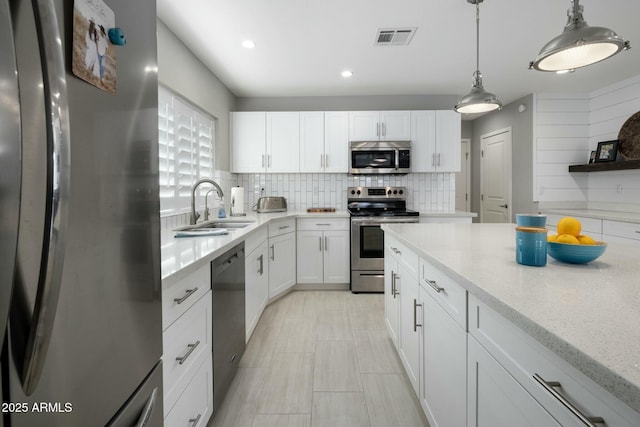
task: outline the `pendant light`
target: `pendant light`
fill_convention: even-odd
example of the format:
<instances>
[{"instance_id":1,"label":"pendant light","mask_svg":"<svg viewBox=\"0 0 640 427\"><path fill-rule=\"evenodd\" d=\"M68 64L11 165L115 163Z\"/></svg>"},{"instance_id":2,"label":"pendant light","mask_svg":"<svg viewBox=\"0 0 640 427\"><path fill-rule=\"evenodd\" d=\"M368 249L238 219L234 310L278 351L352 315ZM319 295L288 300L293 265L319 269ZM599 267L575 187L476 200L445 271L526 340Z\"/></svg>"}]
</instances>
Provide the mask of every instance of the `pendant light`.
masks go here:
<instances>
[{"instance_id":1,"label":"pendant light","mask_svg":"<svg viewBox=\"0 0 640 427\"><path fill-rule=\"evenodd\" d=\"M564 30L561 34L550 41L543 47L535 60L530 63L529 68L541 71L555 71L572 70L599 62L612 56L622 51L630 48L629 41L624 40L612 30L602 27L589 27L583 17L583 6L579 5L579 0L571 0L571 5L567 12L568 20Z\"/></svg>"},{"instance_id":2,"label":"pendant light","mask_svg":"<svg viewBox=\"0 0 640 427\"><path fill-rule=\"evenodd\" d=\"M502 103L494 94L485 91L482 82L482 75L479 69L479 4L484 0L467 0L467 2L476 5L476 54L476 70L473 75L474 79L472 89L468 94L461 98L454 108L455 111L461 113L481 113L491 111L502 108Z\"/></svg>"}]
</instances>

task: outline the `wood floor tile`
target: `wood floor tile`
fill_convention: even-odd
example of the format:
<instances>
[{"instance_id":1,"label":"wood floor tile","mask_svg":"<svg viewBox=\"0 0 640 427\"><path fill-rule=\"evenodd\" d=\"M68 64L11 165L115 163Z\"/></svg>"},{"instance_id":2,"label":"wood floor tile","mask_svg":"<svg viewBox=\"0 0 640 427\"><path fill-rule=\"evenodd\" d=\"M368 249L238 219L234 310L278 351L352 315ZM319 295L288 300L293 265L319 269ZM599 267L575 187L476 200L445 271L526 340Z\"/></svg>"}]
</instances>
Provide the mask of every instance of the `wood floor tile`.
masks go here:
<instances>
[{"instance_id":1,"label":"wood floor tile","mask_svg":"<svg viewBox=\"0 0 640 427\"><path fill-rule=\"evenodd\" d=\"M315 321L311 319L299 318L285 318L279 325L280 332L274 348L275 353L287 352L302 353L313 353L315 350Z\"/></svg>"},{"instance_id":2,"label":"wood floor tile","mask_svg":"<svg viewBox=\"0 0 640 427\"><path fill-rule=\"evenodd\" d=\"M332 391L337 392L362 391L362 385L356 357L355 347L352 341L318 341L316 345L315 362L313 382L313 391Z\"/></svg>"},{"instance_id":3,"label":"wood floor tile","mask_svg":"<svg viewBox=\"0 0 640 427\"><path fill-rule=\"evenodd\" d=\"M250 427L311 427L311 414L256 414Z\"/></svg>"},{"instance_id":4,"label":"wood floor tile","mask_svg":"<svg viewBox=\"0 0 640 427\"><path fill-rule=\"evenodd\" d=\"M404 374L362 374L363 386L371 427L410 427L429 426L409 383Z\"/></svg>"},{"instance_id":5,"label":"wood floor tile","mask_svg":"<svg viewBox=\"0 0 640 427\"><path fill-rule=\"evenodd\" d=\"M312 386L314 358L314 353L276 353L273 358L271 367L265 380L261 398L258 404L257 413L264 414L311 413Z\"/></svg>"},{"instance_id":6,"label":"wood floor tile","mask_svg":"<svg viewBox=\"0 0 640 427\"><path fill-rule=\"evenodd\" d=\"M354 341L358 364L361 373L403 373L403 367L391 339L385 329L384 331L354 331Z\"/></svg>"},{"instance_id":7,"label":"wood floor tile","mask_svg":"<svg viewBox=\"0 0 640 427\"><path fill-rule=\"evenodd\" d=\"M259 400L262 395L262 392L267 370L263 368L239 368L237 373L220 407L213 418L212 427L245 427L251 425L252 420Z\"/></svg>"},{"instance_id":8,"label":"wood floor tile","mask_svg":"<svg viewBox=\"0 0 640 427\"><path fill-rule=\"evenodd\" d=\"M280 323L273 319L273 312L268 313L265 310L248 343L243 356L239 363L239 367L251 367L255 368L262 367L269 367L274 353L274 350L278 340L280 332Z\"/></svg>"},{"instance_id":9,"label":"wood floor tile","mask_svg":"<svg viewBox=\"0 0 640 427\"><path fill-rule=\"evenodd\" d=\"M353 337L350 325L349 316L346 311L334 311L326 310L319 313L316 319L316 340L352 340Z\"/></svg>"},{"instance_id":10,"label":"wood floor tile","mask_svg":"<svg viewBox=\"0 0 640 427\"><path fill-rule=\"evenodd\" d=\"M314 392L313 398L312 421L312 427L370 427L369 417L363 393L357 392L338 393L332 392Z\"/></svg>"}]
</instances>

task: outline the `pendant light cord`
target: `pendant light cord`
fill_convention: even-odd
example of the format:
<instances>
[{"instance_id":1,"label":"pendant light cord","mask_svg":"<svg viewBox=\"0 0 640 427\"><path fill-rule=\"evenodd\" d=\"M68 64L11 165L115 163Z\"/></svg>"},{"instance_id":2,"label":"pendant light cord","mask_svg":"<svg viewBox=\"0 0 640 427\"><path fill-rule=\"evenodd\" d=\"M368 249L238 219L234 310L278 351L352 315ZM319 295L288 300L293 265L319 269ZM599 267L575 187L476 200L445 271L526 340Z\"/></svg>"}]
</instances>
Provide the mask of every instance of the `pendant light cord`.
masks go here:
<instances>
[{"instance_id":1,"label":"pendant light cord","mask_svg":"<svg viewBox=\"0 0 640 427\"><path fill-rule=\"evenodd\" d=\"M480 74L479 67L479 39L480 35L479 26L479 5L480 1L476 0L476 37L477 42L476 45L476 60L477 58L476 65L476 69L478 74Z\"/></svg>"}]
</instances>

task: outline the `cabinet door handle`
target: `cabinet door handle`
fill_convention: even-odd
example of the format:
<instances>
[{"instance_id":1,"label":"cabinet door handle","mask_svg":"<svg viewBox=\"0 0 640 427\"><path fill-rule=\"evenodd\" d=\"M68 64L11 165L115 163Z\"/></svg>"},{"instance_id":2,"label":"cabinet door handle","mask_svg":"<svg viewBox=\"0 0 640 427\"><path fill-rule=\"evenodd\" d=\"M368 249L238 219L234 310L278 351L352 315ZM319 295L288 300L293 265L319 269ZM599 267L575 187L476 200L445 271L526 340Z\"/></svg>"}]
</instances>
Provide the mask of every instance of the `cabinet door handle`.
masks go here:
<instances>
[{"instance_id":1,"label":"cabinet door handle","mask_svg":"<svg viewBox=\"0 0 640 427\"><path fill-rule=\"evenodd\" d=\"M437 165L440 166L441 166L441 153L438 153L437 156Z\"/></svg>"},{"instance_id":2,"label":"cabinet door handle","mask_svg":"<svg viewBox=\"0 0 640 427\"><path fill-rule=\"evenodd\" d=\"M322 238L323 237L319 236L319 249L322 253L323 248L322 247Z\"/></svg>"},{"instance_id":3,"label":"cabinet door handle","mask_svg":"<svg viewBox=\"0 0 640 427\"><path fill-rule=\"evenodd\" d=\"M264 169L265 165L265 156L263 153L262 158L262 166Z\"/></svg>"},{"instance_id":4,"label":"cabinet door handle","mask_svg":"<svg viewBox=\"0 0 640 427\"><path fill-rule=\"evenodd\" d=\"M540 384L543 388L557 400L568 410L574 415L586 426L591 427L595 427L595 424L605 424L605 420L601 417L591 417L585 415L553 387L561 387L560 383L556 381L545 381L539 374L535 373L533 376L534 380Z\"/></svg>"},{"instance_id":5,"label":"cabinet door handle","mask_svg":"<svg viewBox=\"0 0 640 427\"><path fill-rule=\"evenodd\" d=\"M324 167L324 156L325 155L321 154L321 160L320 164L321 168Z\"/></svg>"},{"instance_id":6,"label":"cabinet door handle","mask_svg":"<svg viewBox=\"0 0 640 427\"><path fill-rule=\"evenodd\" d=\"M504 205L499 205L499 207L506 208L508 208L508 204L502 204Z\"/></svg>"},{"instance_id":7,"label":"cabinet door handle","mask_svg":"<svg viewBox=\"0 0 640 427\"><path fill-rule=\"evenodd\" d=\"M324 250L327 251L328 251L328 239L326 235L324 238Z\"/></svg>"},{"instance_id":8,"label":"cabinet door handle","mask_svg":"<svg viewBox=\"0 0 640 427\"><path fill-rule=\"evenodd\" d=\"M417 332L417 327L422 327L422 324L417 324L417 308L418 306L422 307L423 304L417 304L417 300L415 299L413 300L414 304L414 308L413 312L414 320L414 332Z\"/></svg>"},{"instance_id":9,"label":"cabinet door handle","mask_svg":"<svg viewBox=\"0 0 640 427\"><path fill-rule=\"evenodd\" d=\"M272 156L270 155L267 156L268 162L268 167L270 168L272 165Z\"/></svg>"},{"instance_id":10,"label":"cabinet door handle","mask_svg":"<svg viewBox=\"0 0 640 427\"><path fill-rule=\"evenodd\" d=\"M258 257L257 261L259 262L259 266L258 273L261 275L263 275L263 256L262 254Z\"/></svg>"},{"instance_id":11,"label":"cabinet door handle","mask_svg":"<svg viewBox=\"0 0 640 427\"><path fill-rule=\"evenodd\" d=\"M325 156L325 167L328 168L329 166L329 157L327 153Z\"/></svg>"},{"instance_id":12,"label":"cabinet door handle","mask_svg":"<svg viewBox=\"0 0 640 427\"><path fill-rule=\"evenodd\" d=\"M187 289L185 295L181 298L174 298L174 302L178 303L176 304L180 304L182 303L188 298L193 295L197 290L198 292L198 287L196 287L192 289Z\"/></svg>"},{"instance_id":13,"label":"cabinet door handle","mask_svg":"<svg viewBox=\"0 0 640 427\"><path fill-rule=\"evenodd\" d=\"M395 299L395 274L392 269L391 274L391 293L394 299Z\"/></svg>"},{"instance_id":14,"label":"cabinet door handle","mask_svg":"<svg viewBox=\"0 0 640 427\"><path fill-rule=\"evenodd\" d=\"M436 165L435 156L436 156L434 152L432 155L432 166L435 167Z\"/></svg>"},{"instance_id":15,"label":"cabinet door handle","mask_svg":"<svg viewBox=\"0 0 640 427\"><path fill-rule=\"evenodd\" d=\"M189 419L188 422L191 423L191 427L196 427L198 424L201 418L201 414L200 413L193 419Z\"/></svg>"},{"instance_id":16,"label":"cabinet door handle","mask_svg":"<svg viewBox=\"0 0 640 427\"><path fill-rule=\"evenodd\" d=\"M274 261L275 259L275 250L274 245L271 245L270 247L271 251L271 255L270 259Z\"/></svg>"},{"instance_id":17,"label":"cabinet door handle","mask_svg":"<svg viewBox=\"0 0 640 427\"><path fill-rule=\"evenodd\" d=\"M397 282L400 278L400 276L394 273L394 281L393 294L394 300L398 294L399 296L399 292L397 288Z\"/></svg>"},{"instance_id":18,"label":"cabinet door handle","mask_svg":"<svg viewBox=\"0 0 640 427\"><path fill-rule=\"evenodd\" d=\"M384 121L382 124L382 136L386 136L386 127Z\"/></svg>"},{"instance_id":19,"label":"cabinet door handle","mask_svg":"<svg viewBox=\"0 0 640 427\"><path fill-rule=\"evenodd\" d=\"M184 355L180 357L176 357L176 359L179 363L181 365L185 362L200 343L199 339L198 341L197 341L193 344L188 344L188 350Z\"/></svg>"},{"instance_id":20,"label":"cabinet door handle","mask_svg":"<svg viewBox=\"0 0 640 427\"><path fill-rule=\"evenodd\" d=\"M378 121L376 124L376 136L380 136L380 124Z\"/></svg>"},{"instance_id":21,"label":"cabinet door handle","mask_svg":"<svg viewBox=\"0 0 640 427\"><path fill-rule=\"evenodd\" d=\"M438 293L442 292L444 289L445 288L441 287L438 286L436 281L432 281L426 278L425 277L424 281Z\"/></svg>"}]
</instances>

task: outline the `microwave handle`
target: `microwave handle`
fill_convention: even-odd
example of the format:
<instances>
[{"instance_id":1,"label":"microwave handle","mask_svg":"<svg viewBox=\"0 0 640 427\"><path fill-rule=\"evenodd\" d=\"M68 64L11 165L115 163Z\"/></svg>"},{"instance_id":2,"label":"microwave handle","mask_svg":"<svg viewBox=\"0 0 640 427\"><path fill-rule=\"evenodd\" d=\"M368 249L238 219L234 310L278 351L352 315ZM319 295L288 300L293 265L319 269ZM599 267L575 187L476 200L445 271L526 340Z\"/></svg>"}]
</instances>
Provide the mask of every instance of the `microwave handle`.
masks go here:
<instances>
[{"instance_id":1,"label":"microwave handle","mask_svg":"<svg viewBox=\"0 0 640 427\"><path fill-rule=\"evenodd\" d=\"M399 170L400 149L396 149L395 152L395 167L396 171Z\"/></svg>"}]
</instances>

